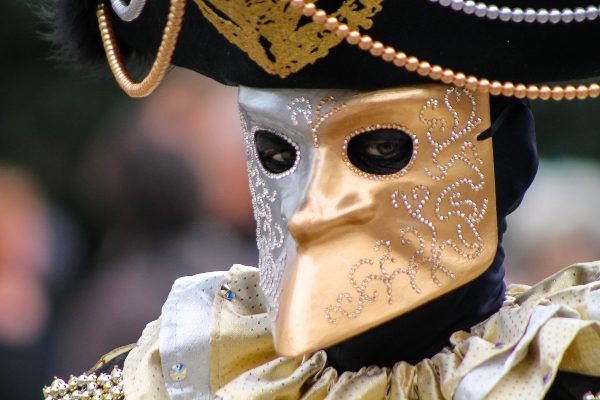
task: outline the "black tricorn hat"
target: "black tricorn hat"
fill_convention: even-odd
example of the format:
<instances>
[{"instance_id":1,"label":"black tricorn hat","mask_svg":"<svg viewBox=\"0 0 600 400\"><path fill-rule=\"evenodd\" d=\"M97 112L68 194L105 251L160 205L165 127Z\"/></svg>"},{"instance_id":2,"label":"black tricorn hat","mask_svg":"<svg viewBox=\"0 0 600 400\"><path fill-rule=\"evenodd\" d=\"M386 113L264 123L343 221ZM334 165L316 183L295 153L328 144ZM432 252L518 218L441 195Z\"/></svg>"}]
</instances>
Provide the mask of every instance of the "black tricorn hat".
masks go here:
<instances>
[{"instance_id":1,"label":"black tricorn hat","mask_svg":"<svg viewBox=\"0 0 600 400\"><path fill-rule=\"evenodd\" d=\"M310 5L302 0L188 0L132 0L106 0L105 13L122 57L138 54L152 58L156 56L170 11L176 3L186 11L172 59L174 65L191 69L225 84L275 88L340 88L373 89L397 86L436 79L498 94L513 95L515 84L517 97L550 97L550 88L533 86L525 90L530 84L583 80L600 75L600 52L594 49L600 35L599 9L581 0L568 1L569 9L553 9L566 3L558 0L498 0L495 5L462 0L320 0L318 4ZM81 63L88 61L97 63L105 58L98 26L98 0L54 0L55 39L66 51L67 57ZM554 98L595 97L600 93L600 87L593 85L569 86Z\"/></svg>"}]
</instances>

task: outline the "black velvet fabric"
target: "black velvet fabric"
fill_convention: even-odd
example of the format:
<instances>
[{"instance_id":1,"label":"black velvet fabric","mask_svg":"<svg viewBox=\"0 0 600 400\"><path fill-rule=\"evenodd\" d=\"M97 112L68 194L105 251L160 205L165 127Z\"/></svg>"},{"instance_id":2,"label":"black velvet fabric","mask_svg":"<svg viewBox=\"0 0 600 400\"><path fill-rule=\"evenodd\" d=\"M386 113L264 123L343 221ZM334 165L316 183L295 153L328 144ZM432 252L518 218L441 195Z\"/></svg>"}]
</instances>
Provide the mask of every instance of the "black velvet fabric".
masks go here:
<instances>
[{"instance_id":1,"label":"black velvet fabric","mask_svg":"<svg viewBox=\"0 0 600 400\"><path fill-rule=\"evenodd\" d=\"M493 21L464 14L425 0L382 0L383 10L373 18L374 25L367 33L377 40L425 60L459 71L492 79L518 81L527 83L579 79L600 75L600 52L594 51L593 46L600 37L599 21L565 24L518 24ZM188 68L226 84L259 87L377 89L428 80L413 73L409 73L371 56L353 46L343 43L332 49L328 56L284 79L267 73L238 48L230 43L204 18L193 0L188 0L187 11L179 43L173 60L176 65ZM98 55L100 39L94 14L84 19L81 14L93 12L98 0L52 0L58 3L56 17L59 21L57 31L63 29L73 35L55 34L55 39L70 50L69 54L78 49L85 57L69 56L82 64L82 57L94 62L103 57ZM148 1L141 17L127 24L113 14L112 19L119 42L126 54L142 54L154 59L168 12L169 0ZM560 0L502 0L494 3L500 6L545 8L584 7L590 2L582 0L572 0L567 3ZM342 0L329 0L318 5L334 11ZM67 27L77 23L77 28Z\"/></svg>"},{"instance_id":2,"label":"black velvet fabric","mask_svg":"<svg viewBox=\"0 0 600 400\"><path fill-rule=\"evenodd\" d=\"M545 400L582 400L584 395L589 392L595 394L600 392L600 378L571 373L559 372L553 382L548 392L545 397Z\"/></svg>"},{"instance_id":3,"label":"black velvet fabric","mask_svg":"<svg viewBox=\"0 0 600 400\"><path fill-rule=\"evenodd\" d=\"M449 336L457 330L468 330L474 325L486 319L500 308L504 299L505 286L503 280L504 276L502 238L507 228L505 217L519 205L537 170L538 163L533 117L528 103L520 100L493 99L492 104L493 124L489 131L484 133L483 137L493 137L493 150L495 161L496 194L499 244L493 263L481 276L469 283L412 311L367 332L327 349L329 363L339 371L355 371L367 365L391 366L400 361L406 361L413 364L433 356L449 343Z\"/></svg>"}]
</instances>

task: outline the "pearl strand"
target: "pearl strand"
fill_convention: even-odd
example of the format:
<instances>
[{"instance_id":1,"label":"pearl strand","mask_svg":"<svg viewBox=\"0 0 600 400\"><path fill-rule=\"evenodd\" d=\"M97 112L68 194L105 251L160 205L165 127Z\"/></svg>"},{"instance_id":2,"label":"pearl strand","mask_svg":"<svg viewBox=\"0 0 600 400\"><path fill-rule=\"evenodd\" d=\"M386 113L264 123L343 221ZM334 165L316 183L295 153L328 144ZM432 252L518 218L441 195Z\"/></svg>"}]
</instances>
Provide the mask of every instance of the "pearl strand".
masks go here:
<instances>
[{"instance_id":1,"label":"pearl strand","mask_svg":"<svg viewBox=\"0 0 600 400\"><path fill-rule=\"evenodd\" d=\"M186 0L171 0L170 8L166 24L156 58L149 72L143 80L138 83L134 82L123 63L108 14L107 7L102 1L98 6L97 11L97 17L101 36L107 59L111 70L116 80L123 90L131 97L146 97L156 89L164 77L171 64L171 60L175 49L182 24L185 11Z\"/></svg>"},{"instance_id":2,"label":"pearl strand","mask_svg":"<svg viewBox=\"0 0 600 400\"><path fill-rule=\"evenodd\" d=\"M555 24L562 23L566 24L575 22L576 23L595 20L600 16L600 11L597 6L591 5L585 8L581 7L573 9L569 8L548 10L543 8L538 9L528 8L524 9L520 8L500 7L470 0L428 0L456 11L460 11L468 15L474 15L480 18L486 18L490 20L497 20L505 22L524 23L536 23L543 24L548 23Z\"/></svg>"},{"instance_id":3,"label":"pearl strand","mask_svg":"<svg viewBox=\"0 0 600 400\"><path fill-rule=\"evenodd\" d=\"M315 3L308 3L304 0L291 0L290 4L295 8L300 9L305 16L311 17L314 22L323 24L326 29L345 39L347 43L357 46L363 51L367 51L373 56L392 63L397 67L405 69L410 72L415 72L422 76L426 77L459 87L464 87L468 90L491 94L496 96L501 95L508 97L549 100L547 99L560 100L585 99L589 97L594 98L600 96L600 85L594 83L587 85L580 85L576 87L572 85L562 86L558 85L551 87L547 85L526 85L521 83L515 84L511 82L503 83L473 76L467 76L461 72L455 72L451 69L441 67L408 55L378 41L374 41L370 36L361 34L358 30L351 30L346 24L340 23L336 17L329 16L324 10L316 8Z\"/></svg>"}]
</instances>

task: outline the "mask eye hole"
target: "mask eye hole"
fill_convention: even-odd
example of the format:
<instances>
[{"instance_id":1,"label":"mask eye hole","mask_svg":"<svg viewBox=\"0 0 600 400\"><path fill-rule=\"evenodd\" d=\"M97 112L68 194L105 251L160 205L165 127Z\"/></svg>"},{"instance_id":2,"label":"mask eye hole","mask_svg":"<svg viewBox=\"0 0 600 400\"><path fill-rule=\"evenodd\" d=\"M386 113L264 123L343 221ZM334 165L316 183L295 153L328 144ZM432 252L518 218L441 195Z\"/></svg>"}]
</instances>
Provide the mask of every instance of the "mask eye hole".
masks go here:
<instances>
[{"instance_id":1,"label":"mask eye hole","mask_svg":"<svg viewBox=\"0 0 600 400\"><path fill-rule=\"evenodd\" d=\"M349 139L346 146L348 160L359 170L365 173L375 175L388 175L397 174L410 164L413 157L413 139L409 134L398 128L387 128L383 127L356 134Z\"/></svg>"},{"instance_id":2,"label":"mask eye hole","mask_svg":"<svg viewBox=\"0 0 600 400\"><path fill-rule=\"evenodd\" d=\"M279 134L263 129L256 129L254 136L254 140L258 158L265 171L271 174L279 176L286 175L293 172L293 168L297 165L299 159L298 154L298 146L289 139Z\"/></svg>"}]
</instances>

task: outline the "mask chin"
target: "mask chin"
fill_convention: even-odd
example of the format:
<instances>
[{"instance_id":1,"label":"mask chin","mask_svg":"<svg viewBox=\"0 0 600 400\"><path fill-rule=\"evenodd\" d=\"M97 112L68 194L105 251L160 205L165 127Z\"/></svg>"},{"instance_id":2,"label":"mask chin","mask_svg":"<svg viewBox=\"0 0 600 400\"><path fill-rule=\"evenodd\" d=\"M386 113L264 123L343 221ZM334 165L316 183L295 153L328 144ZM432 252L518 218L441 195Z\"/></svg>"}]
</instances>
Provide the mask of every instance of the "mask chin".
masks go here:
<instances>
[{"instance_id":1,"label":"mask chin","mask_svg":"<svg viewBox=\"0 0 600 400\"><path fill-rule=\"evenodd\" d=\"M334 345L406 314L474 280L488 268L494 259L498 243L494 168L493 139L477 140L478 136L490 127L489 95L434 85L361 93L329 93L325 91L263 91L244 88L240 95L240 106L249 133L261 128L276 131L298 147L299 160L295 171L283 177L268 175L258 166L256 144L248 133L249 170L259 231L258 240L261 259L261 286L278 310L273 321L275 347L280 354L294 356ZM391 173L382 174L359 163L349 149L359 146L358 153L385 157L397 148L390 138L400 132L409 137L410 155L401 167ZM381 158L369 158L368 165L381 164ZM295 252L283 252L293 245ZM385 145L372 147L383 140Z\"/></svg>"}]
</instances>

